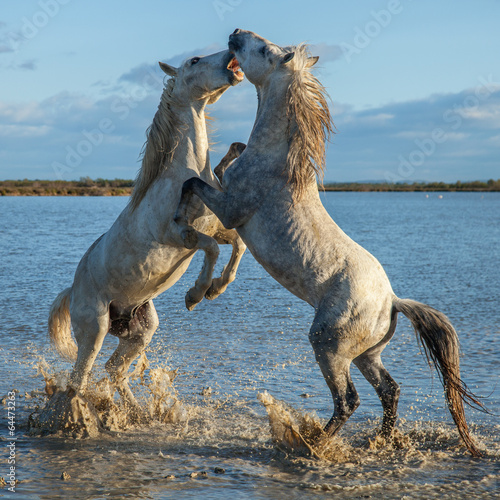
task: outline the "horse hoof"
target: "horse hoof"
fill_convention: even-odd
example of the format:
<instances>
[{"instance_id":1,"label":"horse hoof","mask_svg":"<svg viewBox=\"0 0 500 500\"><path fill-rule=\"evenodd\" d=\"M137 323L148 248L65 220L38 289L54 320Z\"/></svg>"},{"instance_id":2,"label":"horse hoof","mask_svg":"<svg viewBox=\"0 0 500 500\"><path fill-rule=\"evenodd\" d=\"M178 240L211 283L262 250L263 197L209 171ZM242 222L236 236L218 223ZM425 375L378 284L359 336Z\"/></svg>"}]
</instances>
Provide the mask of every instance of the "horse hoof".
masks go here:
<instances>
[{"instance_id":1,"label":"horse hoof","mask_svg":"<svg viewBox=\"0 0 500 500\"><path fill-rule=\"evenodd\" d=\"M207 291L205 294L205 298L209 300L213 300L219 296L221 294L212 287L214 286L211 286Z\"/></svg>"},{"instance_id":2,"label":"horse hoof","mask_svg":"<svg viewBox=\"0 0 500 500\"><path fill-rule=\"evenodd\" d=\"M220 287L214 286L214 284L212 284L205 294L205 298L209 300L213 300L220 296L225 290L225 288L221 289Z\"/></svg>"},{"instance_id":3,"label":"horse hoof","mask_svg":"<svg viewBox=\"0 0 500 500\"><path fill-rule=\"evenodd\" d=\"M246 146L244 143L238 142L236 142L231 144L231 148L234 148L233 151L236 158L238 158L244 150L245 150Z\"/></svg>"},{"instance_id":4,"label":"horse hoof","mask_svg":"<svg viewBox=\"0 0 500 500\"><path fill-rule=\"evenodd\" d=\"M181 234L182 240L183 238L184 246L188 249L192 249L196 247L198 243L198 238L197 233L195 229L191 227L187 227L189 228L184 229Z\"/></svg>"},{"instance_id":5,"label":"horse hoof","mask_svg":"<svg viewBox=\"0 0 500 500\"><path fill-rule=\"evenodd\" d=\"M186 308L190 311L192 311L195 307L201 300L194 298L192 294L190 289L190 291L188 291L185 297L185 302Z\"/></svg>"}]
</instances>

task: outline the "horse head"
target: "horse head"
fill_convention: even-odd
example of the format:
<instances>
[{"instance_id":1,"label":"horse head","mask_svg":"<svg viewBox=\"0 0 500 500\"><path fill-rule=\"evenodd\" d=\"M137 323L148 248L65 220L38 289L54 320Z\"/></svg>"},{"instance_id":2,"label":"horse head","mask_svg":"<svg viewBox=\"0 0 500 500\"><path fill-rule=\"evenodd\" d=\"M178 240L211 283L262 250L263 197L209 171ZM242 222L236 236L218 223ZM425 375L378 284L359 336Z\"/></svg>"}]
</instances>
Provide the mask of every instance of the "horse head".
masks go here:
<instances>
[{"instance_id":1,"label":"horse head","mask_svg":"<svg viewBox=\"0 0 500 500\"><path fill-rule=\"evenodd\" d=\"M175 80L172 90L172 97L181 102L189 102L199 100L206 100L208 105L217 101L224 92L231 86L236 85L242 81L244 77L234 56L230 51L226 50L206 56L198 56L187 59L178 69L161 61L159 64L162 70L169 76L173 77Z\"/></svg>"},{"instance_id":2,"label":"horse head","mask_svg":"<svg viewBox=\"0 0 500 500\"><path fill-rule=\"evenodd\" d=\"M230 35L228 45L229 49L236 57L249 81L258 86L263 84L270 75L278 72L289 73L295 71L300 66L302 61L295 61L295 47L281 47L258 35L250 31L237 29ZM313 66L319 58L317 57L308 57L305 65L308 69Z\"/></svg>"},{"instance_id":3,"label":"horse head","mask_svg":"<svg viewBox=\"0 0 500 500\"><path fill-rule=\"evenodd\" d=\"M230 35L228 46L239 62L248 80L256 86L259 97L259 110L271 117L272 123L261 122L261 126L266 128L268 137L274 136L273 143L282 140L288 149L287 161L285 170L288 174L288 182L293 185L293 195L295 200L300 199L308 185L315 182L314 175L318 176L321 181L325 165L325 143L333 129L333 124L327 101L327 91L310 70L320 58L310 55L307 44L301 44L293 46L281 47L250 31L237 29Z\"/></svg>"}]
</instances>

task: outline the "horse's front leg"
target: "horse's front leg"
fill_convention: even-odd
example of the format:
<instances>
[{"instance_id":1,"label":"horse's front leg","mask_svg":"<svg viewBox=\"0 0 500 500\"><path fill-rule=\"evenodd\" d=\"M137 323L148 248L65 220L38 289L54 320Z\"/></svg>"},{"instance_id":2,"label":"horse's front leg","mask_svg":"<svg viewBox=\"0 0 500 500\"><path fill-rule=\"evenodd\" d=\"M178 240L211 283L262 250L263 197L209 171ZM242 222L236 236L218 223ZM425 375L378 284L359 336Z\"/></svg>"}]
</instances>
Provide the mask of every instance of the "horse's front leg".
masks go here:
<instances>
[{"instance_id":1,"label":"horse's front leg","mask_svg":"<svg viewBox=\"0 0 500 500\"><path fill-rule=\"evenodd\" d=\"M220 277L212 279L212 284L208 291L206 292L205 297L210 300L213 300L224 292L229 284L235 280L237 270L242 257L246 249L246 246L235 230L226 230L219 221L220 227L214 236L218 244L231 244L233 248L230 260L223 270Z\"/></svg>"},{"instance_id":2,"label":"horse's front leg","mask_svg":"<svg viewBox=\"0 0 500 500\"><path fill-rule=\"evenodd\" d=\"M188 227L187 229L191 243L195 237L195 247L204 251L205 255L203 266L199 276L194 285L187 293L185 297L185 303L188 310L193 310L196 305L201 302L212 284L212 278L213 272L219 253L219 248L215 239L197 231L193 227ZM183 231L181 235L185 232Z\"/></svg>"},{"instance_id":3,"label":"horse's front leg","mask_svg":"<svg viewBox=\"0 0 500 500\"><path fill-rule=\"evenodd\" d=\"M233 213L229 213L229 209L234 213L236 207L229 207L227 194L216 189L206 183L199 178L194 177L184 182L182 189L181 198L175 215L174 220L178 226L180 236L185 246L190 249L197 247L197 236L200 234L191 227L191 222L188 217L188 207L190 206L193 195L197 195L222 223L227 230L237 226L237 223L240 217ZM215 169L214 172L221 184L225 172L242 153L247 146L242 143L236 142L231 144L230 148Z\"/></svg>"},{"instance_id":4,"label":"horse's front leg","mask_svg":"<svg viewBox=\"0 0 500 500\"><path fill-rule=\"evenodd\" d=\"M184 182L182 189L181 198L174 217L174 222L178 225L179 234L186 248L190 249L194 248L198 248L198 241L201 233L195 230L190 224L191 222L188 216L188 210L194 195L198 196L203 202L216 216L223 224L228 229L230 229L225 221L227 209L227 197L226 193L216 189L197 177L193 177Z\"/></svg>"},{"instance_id":5,"label":"horse's front leg","mask_svg":"<svg viewBox=\"0 0 500 500\"><path fill-rule=\"evenodd\" d=\"M212 277L219 250L216 240L196 230L189 224L188 211L192 198L196 194L215 214L218 217L224 213L226 195L222 192L214 188L198 178L191 178L184 183L180 202L175 215L174 220L178 227L179 235L185 247L190 249L197 248L205 251L205 256L204 265L199 277L194 287L189 290L186 296L186 307L191 311L197 303L201 301L212 284Z\"/></svg>"},{"instance_id":6,"label":"horse's front leg","mask_svg":"<svg viewBox=\"0 0 500 500\"><path fill-rule=\"evenodd\" d=\"M204 264L198 279L193 287L188 292L185 297L186 307L191 311L205 296L212 300L225 291L227 285L235 279L236 270L246 247L235 231L228 231L220 223L220 228L217 233L220 237L218 243L231 243L233 247L232 255L220 278L212 281L212 275L219 251L214 239L195 230L191 226L191 222L188 218L187 211L193 194L183 188L181 199L181 207L178 211L181 215L175 219L178 225L180 239L187 248L195 248L204 250L205 254ZM224 157L215 169L215 174L221 183L224 173L231 165L234 160L239 157L246 147L244 143L233 143Z\"/></svg>"},{"instance_id":7,"label":"horse's front leg","mask_svg":"<svg viewBox=\"0 0 500 500\"><path fill-rule=\"evenodd\" d=\"M214 173L222 185L222 180L225 172L231 165L234 160L239 157L246 147L246 145L240 142L232 143L228 151L217 166L214 168Z\"/></svg>"}]
</instances>

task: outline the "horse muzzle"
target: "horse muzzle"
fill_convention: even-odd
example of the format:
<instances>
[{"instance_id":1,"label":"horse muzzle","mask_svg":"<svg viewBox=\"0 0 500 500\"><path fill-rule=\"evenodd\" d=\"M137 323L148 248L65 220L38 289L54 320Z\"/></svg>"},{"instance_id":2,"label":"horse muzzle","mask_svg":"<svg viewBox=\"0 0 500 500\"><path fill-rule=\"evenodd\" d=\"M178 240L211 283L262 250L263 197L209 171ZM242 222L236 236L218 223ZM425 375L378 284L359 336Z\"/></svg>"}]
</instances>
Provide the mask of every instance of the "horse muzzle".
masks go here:
<instances>
[{"instance_id":1,"label":"horse muzzle","mask_svg":"<svg viewBox=\"0 0 500 500\"><path fill-rule=\"evenodd\" d=\"M239 29L236 29L229 37L228 47L230 51L235 52L241 49L242 47L241 32L243 32Z\"/></svg>"}]
</instances>

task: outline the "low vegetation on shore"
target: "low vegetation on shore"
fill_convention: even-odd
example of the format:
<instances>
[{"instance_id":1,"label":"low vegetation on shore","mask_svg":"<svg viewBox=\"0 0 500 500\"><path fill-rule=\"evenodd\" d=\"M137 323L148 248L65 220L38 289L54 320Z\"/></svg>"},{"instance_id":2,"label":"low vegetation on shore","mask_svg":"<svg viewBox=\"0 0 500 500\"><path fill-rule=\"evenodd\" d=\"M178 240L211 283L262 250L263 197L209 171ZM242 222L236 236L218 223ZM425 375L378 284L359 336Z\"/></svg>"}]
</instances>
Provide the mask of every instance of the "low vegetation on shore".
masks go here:
<instances>
[{"instance_id":1,"label":"low vegetation on shore","mask_svg":"<svg viewBox=\"0 0 500 500\"><path fill-rule=\"evenodd\" d=\"M422 192L445 191L479 192L494 191L500 191L500 179L496 180L488 180L487 182L479 181L472 181L464 182L458 181L455 183L433 182L427 183L423 182L403 183L361 183L357 182L347 183L325 183L324 187L325 191L352 191L361 192L365 191L396 192Z\"/></svg>"},{"instance_id":2,"label":"low vegetation on shore","mask_svg":"<svg viewBox=\"0 0 500 500\"><path fill-rule=\"evenodd\" d=\"M116 179L110 180L100 178L95 180L85 177L77 181L49 180L10 180L0 181L0 196L127 196L131 194L133 187L133 180ZM381 182L365 183L356 182L346 183L325 183L324 187L325 191L387 192L423 192L442 191L477 192L500 191L500 179L496 180L476 181L450 183L438 182L425 183L421 182L407 183L385 183Z\"/></svg>"},{"instance_id":3,"label":"low vegetation on shore","mask_svg":"<svg viewBox=\"0 0 500 500\"><path fill-rule=\"evenodd\" d=\"M0 195L3 196L127 196L131 194L133 186L133 180L116 179L112 180L100 179L92 180L88 176L77 181L51 180L12 180L0 181Z\"/></svg>"}]
</instances>

